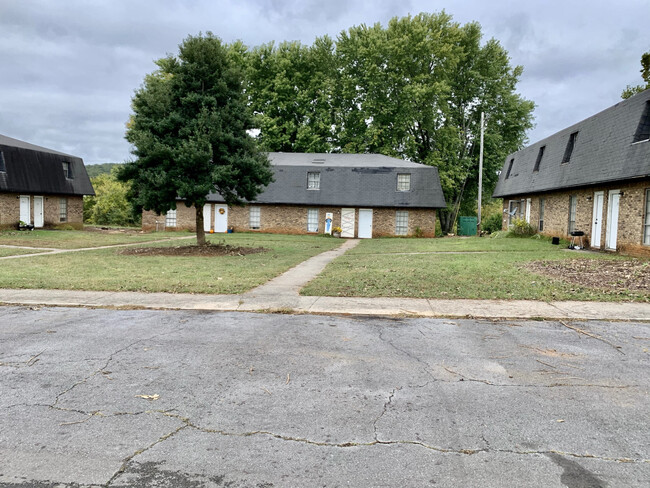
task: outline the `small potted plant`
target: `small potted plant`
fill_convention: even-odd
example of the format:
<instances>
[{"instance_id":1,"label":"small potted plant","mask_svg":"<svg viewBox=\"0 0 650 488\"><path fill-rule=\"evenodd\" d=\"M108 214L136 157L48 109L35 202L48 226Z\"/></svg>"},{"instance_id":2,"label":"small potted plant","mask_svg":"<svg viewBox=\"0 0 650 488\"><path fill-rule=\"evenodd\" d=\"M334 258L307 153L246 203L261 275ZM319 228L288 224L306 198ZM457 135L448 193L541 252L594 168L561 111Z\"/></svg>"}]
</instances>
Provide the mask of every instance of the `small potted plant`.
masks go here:
<instances>
[{"instance_id":1,"label":"small potted plant","mask_svg":"<svg viewBox=\"0 0 650 488\"><path fill-rule=\"evenodd\" d=\"M335 237L341 237L341 233L342 231L341 227L340 227L337 226L332 229L333 235Z\"/></svg>"}]
</instances>

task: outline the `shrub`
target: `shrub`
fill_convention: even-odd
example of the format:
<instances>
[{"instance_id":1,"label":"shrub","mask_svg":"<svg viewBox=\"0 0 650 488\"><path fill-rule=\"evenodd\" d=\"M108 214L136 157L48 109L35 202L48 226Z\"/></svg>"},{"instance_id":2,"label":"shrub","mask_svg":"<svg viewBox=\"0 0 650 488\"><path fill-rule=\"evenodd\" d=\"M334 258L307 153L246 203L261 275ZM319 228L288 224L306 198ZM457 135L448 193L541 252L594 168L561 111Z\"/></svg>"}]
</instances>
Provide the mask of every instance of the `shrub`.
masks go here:
<instances>
[{"instance_id":1,"label":"shrub","mask_svg":"<svg viewBox=\"0 0 650 488\"><path fill-rule=\"evenodd\" d=\"M419 226L415 228L414 235L417 238L421 238L424 236L424 232Z\"/></svg>"},{"instance_id":2,"label":"shrub","mask_svg":"<svg viewBox=\"0 0 650 488\"><path fill-rule=\"evenodd\" d=\"M502 216L501 211L500 213L496 213L489 216L484 219L482 225L482 230L490 234L494 232L500 231L502 228Z\"/></svg>"},{"instance_id":3,"label":"shrub","mask_svg":"<svg viewBox=\"0 0 650 488\"><path fill-rule=\"evenodd\" d=\"M512 226L508 234L509 236L520 237L527 237L535 235L537 232L535 228L530 224L523 219L516 219L512 221Z\"/></svg>"},{"instance_id":4,"label":"shrub","mask_svg":"<svg viewBox=\"0 0 650 488\"><path fill-rule=\"evenodd\" d=\"M436 219L435 226L435 237L443 237L443 233L441 227L440 220L438 219Z\"/></svg>"}]
</instances>

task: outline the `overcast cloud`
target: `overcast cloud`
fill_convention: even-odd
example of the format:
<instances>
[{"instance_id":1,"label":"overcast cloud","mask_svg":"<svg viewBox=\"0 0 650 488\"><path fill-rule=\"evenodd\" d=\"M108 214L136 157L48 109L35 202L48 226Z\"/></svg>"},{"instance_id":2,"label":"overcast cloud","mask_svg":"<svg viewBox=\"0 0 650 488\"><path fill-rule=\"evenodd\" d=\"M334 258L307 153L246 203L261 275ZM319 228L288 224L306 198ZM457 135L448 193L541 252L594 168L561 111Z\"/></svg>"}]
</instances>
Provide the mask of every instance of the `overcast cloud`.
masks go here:
<instances>
[{"instance_id":1,"label":"overcast cloud","mask_svg":"<svg viewBox=\"0 0 650 488\"><path fill-rule=\"evenodd\" d=\"M528 0L524 1L484 0L430 1L420 0L194 0L62 0L0 0L0 133L82 157L86 163L122 162L130 158L129 144L124 140L124 125L130 113L130 99L146 74L156 69L153 60L177 51L178 44L188 35L210 30L227 42L240 39L250 47L272 41L297 40L310 45L316 37L327 34L335 38L341 31L358 24L386 23L391 17L444 10L460 23L479 21L486 39L494 37L509 51L513 65L522 65L525 69L517 91L536 103L536 126L528 135L532 143L620 101L620 92L629 84L640 84L640 56L650 49L650 0L596 0L584 1Z\"/></svg>"}]
</instances>

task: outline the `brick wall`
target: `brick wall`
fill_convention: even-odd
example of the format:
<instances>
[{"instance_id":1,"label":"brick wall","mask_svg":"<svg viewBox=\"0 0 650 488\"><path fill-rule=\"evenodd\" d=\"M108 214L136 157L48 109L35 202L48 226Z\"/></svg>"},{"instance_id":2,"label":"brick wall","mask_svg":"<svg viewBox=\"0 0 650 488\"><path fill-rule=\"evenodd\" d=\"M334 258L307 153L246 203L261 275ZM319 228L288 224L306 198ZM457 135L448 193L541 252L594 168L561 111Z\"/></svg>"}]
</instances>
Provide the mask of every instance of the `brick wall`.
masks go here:
<instances>
[{"instance_id":1,"label":"brick wall","mask_svg":"<svg viewBox=\"0 0 650 488\"><path fill-rule=\"evenodd\" d=\"M64 226L70 226L79 229L83 227L83 196L43 195L43 211L44 227L49 228ZM0 195L0 227L5 228L15 227L18 223L20 219L20 198L21 194L9 193L4 193ZM60 209L59 204L60 198L67 198L68 206L67 222L60 222ZM34 195L30 195L30 222L34 224Z\"/></svg>"},{"instance_id":2,"label":"brick wall","mask_svg":"<svg viewBox=\"0 0 650 488\"><path fill-rule=\"evenodd\" d=\"M19 220L19 195L8 193L0 193L0 228L15 227Z\"/></svg>"},{"instance_id":3,"label":"brick wall","mask_svg":"<svg viewBox=\"0 0 650 488\"><path fill-rule=\"evenodd\" d=\"M629 183L598 186L586 188L580 188L570 191L564 191L518 196L515 200L531 198L530 223L538 229L539 220L540 198L544 198L544 223L543 234L553 236L568 237L569 212L570 196L575 195L577 199L576 214L576 230L584 231L586 235L586 244L590 246L599 246L604 250L608 213L609 190L619 190L624 192L619 201L619 212L617 242L617 250L634 250L641 253L650 252L650 246L643 245L643 239L645 212L645 191L650 188L650 179ZM603 203L601 233L599 236L591 236L594 205L594 194L597 190L603 192ZM507 229L507 211L510 199L504 199L503 204L504 211L503 230Z\"/></svg>"},{"instance_id":4,"label":"brick wall","mask_svg":"<svg viewBox=\"0 0 650 488\"><path fill-rule=\"evenodd\" d=\"M228 212L228 226L233 228L235 232L254 231L269 233L298 234L307 234L307 214L308 208L318 208L318 233L324 233L326 214L331 212L333 218L332 227L341 227L341 207L310 207L286 205L272 205L260 204L260 229L254 230L250 229L250 207L229 207ZM408 235L414 235L418 227L425 237L435 237L435 210L429 209L408 209ZM381 209L373 209L373 237L388 236L395 236L395 217L396 209ZM177 229L195 230L194 208L189 209L180 203L177 212ZM159 222L158 229L162 231L165 220L165 216L158 216L152 212L143 212L142 223L143 230L156 230L155 221ZM355 209L355 235L358 235L359 209ZM215 209L212 204L211 213L211 228L214 228Z\"/></svg>"}]
</instances>

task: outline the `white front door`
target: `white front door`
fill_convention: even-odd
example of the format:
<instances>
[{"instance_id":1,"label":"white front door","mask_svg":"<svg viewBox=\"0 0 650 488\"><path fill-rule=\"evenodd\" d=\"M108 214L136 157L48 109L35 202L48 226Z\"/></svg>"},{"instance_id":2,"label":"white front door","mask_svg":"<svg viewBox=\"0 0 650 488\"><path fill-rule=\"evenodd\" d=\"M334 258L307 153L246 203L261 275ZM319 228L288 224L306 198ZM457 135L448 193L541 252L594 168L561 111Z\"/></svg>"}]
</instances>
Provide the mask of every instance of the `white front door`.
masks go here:
<instances>
[{"instance_id":1,"label":"white front door","mask_svg":"<svg viewBox=\"0 0 650 488\"><path fill-rule=\"evenodd\" d=\"M38 228L42 228L44 224L43 209L43 196L34 196L34 227Z\"/></svg>"},{"instance_id":2,"label":"white front door","mask_svg":"<svg viewBox=\"0 0 650 488\"><path fill-rule=\"evenodd\" d=\"M209 232L211 228L211 204L205 204L203 208L204 230L205 232Z\"/></svg>"},{"instance_id":3,"label":"white front door","mask_svg":"<svg viewBox=\"0 0 650 488\"><path fill-rule=\"evenodd\" d=\"M227 205L215 205L215 222L214 231L218 233L223 233L227 232L228 224L228 209Z\"/></svg>"},{"instance_id":4,"label":"white front door","mask_svg":"<svg viewBox=\"0 0 650 488\"><path fill-rule=\"evenodd\" d=\"M608 209L605 245L606 249L616 250L619 210L620 190L610 190L608 200Z\"/></svg>"},{"instance_id":5,"label":"white front door","mask_svg":"<svg viewBox=\"0 0 650 488\"><path fill-rule=\"evenodd\" d=\"M342 231L341 233L341 237L349 237L353 238L355 235L355 208L341 208L341 227Z\"/></svg>"},{"instance_id":6,"label":"white front door","mask_svg":"<svg viewBox=\"0 0 650 488\"><path fill-rule=\"evenodd\" d=\"M594 192L593 203L593 212L591 236L591 247L596 249L600 248L602 231L602 218L603 210L604 192L602 191Z\"/></svg>"},{"instance_id":7,"label":"white front door","mask_svg":"<svg viewBox=\"0 0 650 488\"><path fill-rule=\"evenodd\" d=\"M20 215L19 220L27 224L31 224L30 196L20 195Z\"/></svg>"},{"instance_id":8,"label":"white front door","mask_svg":"<svg viewBox=\"0 0 650 488\"><path fill-rule=\"evenodd\" d=\"M358 238L372 238L372 227L373 213L372 209L359 209L359 219Z\"/></svg>"}]
</instances>

